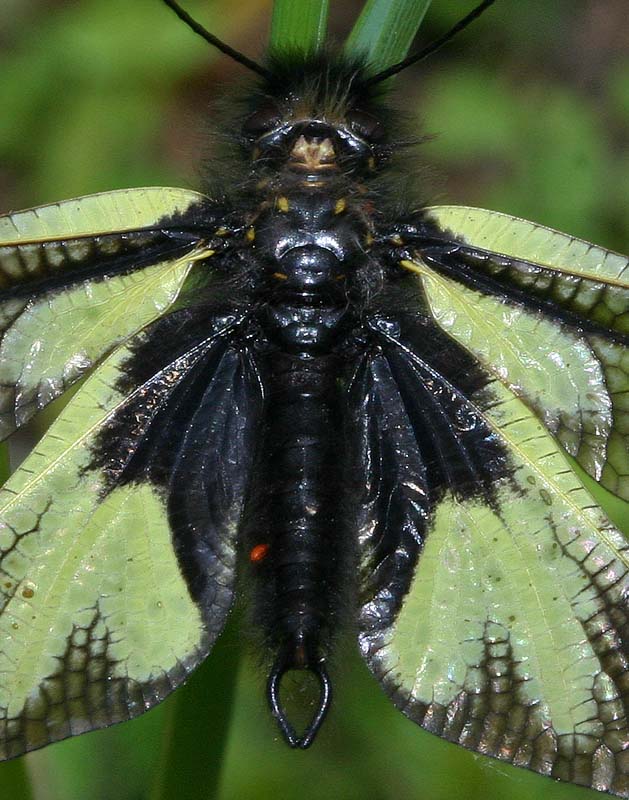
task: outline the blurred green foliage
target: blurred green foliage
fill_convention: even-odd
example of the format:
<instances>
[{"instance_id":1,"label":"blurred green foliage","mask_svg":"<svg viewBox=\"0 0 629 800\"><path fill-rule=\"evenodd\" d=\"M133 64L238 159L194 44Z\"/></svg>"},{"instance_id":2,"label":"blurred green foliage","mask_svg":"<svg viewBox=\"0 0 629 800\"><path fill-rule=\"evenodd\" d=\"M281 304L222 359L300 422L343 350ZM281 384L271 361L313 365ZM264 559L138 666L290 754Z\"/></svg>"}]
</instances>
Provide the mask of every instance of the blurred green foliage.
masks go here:
<instances>
[{"instance_id":1,"label":"blurred green foliage","mask_svg":"<svg viewBox=\"0 0 629 800\"><path fill-rule=\"evenodd\" d=\"M428 62L398 78L396 93L407 117L416 123L418 134L435 134L420 148L417 171L409 165L410 181L425 186L426 201L480 205L518 214L626 252L629 246L629 36L625 0L501 0L475 26ZM466 800L583 799L600 795L553 782L461 750L415 728L390 704L348 643L337 664L336 698L330 718L310 752L292 752L281 742L265 707L262 670L244 653L243 634L235 621L189 684L154 711L133 722L68 741L0 767L0 798L50 800L272 799ZM221 96L237 96L243 72L205 46L155 0L4 0L0 32L0 208L7 210L101 190L143 185L197 186L199 156L212 157L211 132ZM259 57L267 39L271 3L263 0L190 0L187 7L213 31L252 57ZM434 0L421 32L422 43L431 40L471 9L467 0ZM331 31L342 40L361 8L359 0L331 2ZM626 504L607 505L617 522L627 524Z\"/></svg>"}]
</instances>

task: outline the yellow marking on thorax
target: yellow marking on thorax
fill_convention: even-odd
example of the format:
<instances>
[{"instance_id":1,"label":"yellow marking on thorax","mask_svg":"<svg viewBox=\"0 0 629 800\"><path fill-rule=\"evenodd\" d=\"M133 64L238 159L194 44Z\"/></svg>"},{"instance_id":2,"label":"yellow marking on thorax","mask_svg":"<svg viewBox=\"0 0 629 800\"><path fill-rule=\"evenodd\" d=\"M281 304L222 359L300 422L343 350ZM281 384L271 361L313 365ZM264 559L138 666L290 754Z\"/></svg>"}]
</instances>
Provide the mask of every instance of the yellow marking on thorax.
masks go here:
<instances>
[{"instance_id":1,"label":"yellow marking on thorax","mask_svg":"<svg viewBox=\"0 0 629 800\"><path fill-rule=\"evenodd\" d=\"M255 239L255 229L254 227L250 227L246 232L245 237L248 242L252 243Z\"/></svg>"},{"instance_id":2,"label":"yellow marking on thorax","mask_svg":"<svg viewBox=\"0 0 629 800\"><path fill-rule=\"evenodd\" d=\"M347 202L345 198L339 198L336 202L334 210L334 214L341 214L346 210L347 206Z\"/></svg>"},{"instance_id":3,"label":"yellow marking on thorax","mask_svg":"<svg viewBox=\"0 0 629 800\"><path fill-rule=\"evenodd\" d=\"M223 237L229 234L229 229L223 226L221 226L215 230L214 235L219 237Z\"/></svg>"},{"instance_id":4,"label":"yellow marking on thorax","mask_svg":"<svg viewBox=\"0 0 629 800\"><path fill-rule=\"evenodd\" d=\"M288 198L285 196L281 196L277 198L276 205L279 211L286 214L289 210L290 206Z\"/></svg>"},{"instance_id":5,"label":"yellow marking on thorax","mask_svg":"<svg viewBox=\"0 0 629 800\"><path fill-rule=\"evenodd\" d=\"M288 279L288 275L284 273L280 272L274 272L272 275L273 278L283 281Z\"/></svg>"}]
</instances>

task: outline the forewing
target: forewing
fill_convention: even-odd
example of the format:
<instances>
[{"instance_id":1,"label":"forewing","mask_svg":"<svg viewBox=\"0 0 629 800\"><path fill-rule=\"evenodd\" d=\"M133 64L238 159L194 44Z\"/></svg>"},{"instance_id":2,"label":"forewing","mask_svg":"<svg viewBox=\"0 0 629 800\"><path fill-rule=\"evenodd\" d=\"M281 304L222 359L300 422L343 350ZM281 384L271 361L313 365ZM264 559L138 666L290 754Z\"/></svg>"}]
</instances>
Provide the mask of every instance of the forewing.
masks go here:
<instances>
[{"instance_id":1,"label":"forewing","mask_svg":"<svg viewBox=\"0 0 629 800\"><path fill-rule=\"evenodd\" d=\"M546 228L504 215L471 208L443 207L428 210L443 228L447 244L429 244L407 265L421 274L433 317L446 332L462 344L539 415L569 453L601 484L624 499L629 499L629 270L626 258Z\"/></svg>"},{"instance_id":2,"label":"forewing","mask_svg":"<svg viewBox=\"0 0 629 800\"><path fill-rule=\"evenodd\" d=\"M627 595L629 555L624 537L613 528L579 482L551 435L521 400L435 330L429 338L423 330L412 342L380 329L381 353L371 356L349 395L361 447L361 470L367 481L358 518L363 592L359 644L370 667L401 710L425 729L466 747L551 776L629 797L627 698L629 635ZM429 395L433 418L442 420L442 431L434 431L425 407ZM397 472L403 478L396 486L387 476Z\"/></svg>"},{"instance_id":3,"label":"forewing","mask_svg":"<svg viewBox=\"0 0 629 800\"><path fill-rule=\"evenodd\" d=\"M176 300L194 259L212 254L203 241L204 226L211 223L216 212L202 195L178 189L155 188L117 191L84 197L0 217L0 437L4 438L61 393L112 348L164 313Z\"/></svg>"},{"instance_id":4,"label":"forewing","mask_svg":"<svg viewBox=\"0 0 629 800\"><path fill-rule=\"evenodd\" d=\"M535 298L557 314L562 310L566 315L565 319L584 326L589 322L595 327L620 334L629 334L629 262L627 257L543 226L498 212L459 206L430 207L426 212L428 218L436 222L443 233L444 239L459 243L461 277L482 286L502 287L524 301Z\"/></svg>"},{"instance_id":5,"label":"forewing","mask_svg":"<svg viewBox=\"0 0 629 800\"><path fill-rule=\"evenodd\" d=\"M204 658L224 623L233 597L235 534L249 462L255 420L255 387L245 355L229 346L228 329L218 326L204 338L183 336L164 353L165 324L184 326L172 318L116 350L85 383L35 449L2 490L0 513L0 757L9 758L69 736L136 716L162 700ZM219 431L214 415L225 422ZM187 473L192 464L199 472Z\"/></svg>"}]
</instances>

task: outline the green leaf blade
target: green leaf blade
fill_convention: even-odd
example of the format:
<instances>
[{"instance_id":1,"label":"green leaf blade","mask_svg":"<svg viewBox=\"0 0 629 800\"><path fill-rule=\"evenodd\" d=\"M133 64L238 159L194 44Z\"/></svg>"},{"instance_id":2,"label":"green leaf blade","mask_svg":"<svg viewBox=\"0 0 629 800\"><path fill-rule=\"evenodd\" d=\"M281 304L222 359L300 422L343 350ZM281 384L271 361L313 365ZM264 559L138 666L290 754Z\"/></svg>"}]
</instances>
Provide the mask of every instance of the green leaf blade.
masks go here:
<instances>
[{"instance_id":1,"label":"green leaf blade","mask_svg":"<svg viewBox=\"0 0 629 800\"><path fill-rule=\"evenodd\" d=\"M3 765L2 773L0 779L0 796L14 798L14 800L34 800L33 783L27 766L24 760L18 760Z\"/></svg>"},{"instance_id":2,"label":"green leaf blade","mask_svg":"<svg viewBox=\"0 0 629 800\"><path fill-rule=\"evenodd\" d=\"M345 44L345 51L348 55L366 57L371 67L377 72L405 58L430 4L431 0L368 0Z\"/></svg>"},{"instance_id":3,"label":"green leaf blade","mask_svg":"<svg viewBox=\"0 0 629 800\"><path fill-rule=\"evenodd\" d=\"M190 680L168 703L168 711L162 735L162 749L152 788L147 796L148 800L193 800L222 797L221 787L232 720L232 711L236 704L235 695L239 672L240 650L238 638L238 625L231 624L222 634L210 658L206 660L192 676ZM187 779L182 783L182 775Z\"/></svg>"},{"instance_id":4,"label":"green leaf blade","mask_svg":"<svg viewBox=\"0 0 629 800\"><path fill-rule=\"evenodd\" d=\"M323 46L326 37L329 6L328 0L275 0L273 11L269 44L269 51L274 52L281 50L304 52L315 52Z\"/></svg>"}]
</instances>

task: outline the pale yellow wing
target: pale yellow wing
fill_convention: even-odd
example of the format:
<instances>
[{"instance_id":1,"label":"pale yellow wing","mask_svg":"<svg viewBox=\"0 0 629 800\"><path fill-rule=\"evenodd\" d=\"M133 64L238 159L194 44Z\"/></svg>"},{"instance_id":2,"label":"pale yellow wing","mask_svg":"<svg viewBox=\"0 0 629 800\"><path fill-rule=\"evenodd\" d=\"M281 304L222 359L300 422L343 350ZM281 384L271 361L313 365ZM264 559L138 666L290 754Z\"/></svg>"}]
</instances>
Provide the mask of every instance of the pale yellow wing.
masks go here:
<instances>
[{"instance_id":1,"label":"pale yellow wing","mask_svg":"<svg viewBox=\"0 0 629 800\"><path fill-rule=\"evenodd\" d=\"M151 188L116 191L84 197L0 217L0 437L5 437L61 393L112 348L166 312L175 303L194 261L212 254L200 232L192 231L208 213L209 200L196 193L177 189Z\"/></svg>"}]
</instances>

